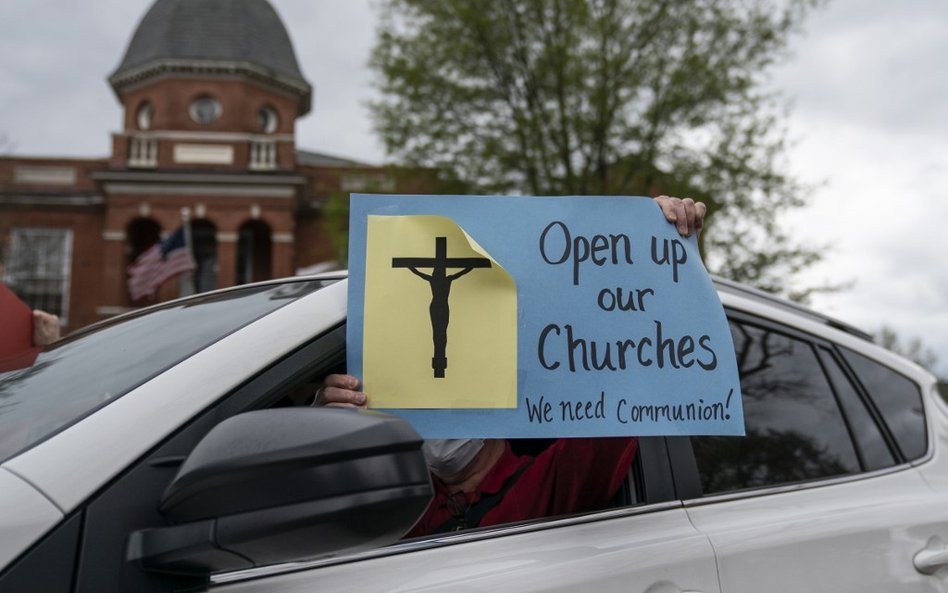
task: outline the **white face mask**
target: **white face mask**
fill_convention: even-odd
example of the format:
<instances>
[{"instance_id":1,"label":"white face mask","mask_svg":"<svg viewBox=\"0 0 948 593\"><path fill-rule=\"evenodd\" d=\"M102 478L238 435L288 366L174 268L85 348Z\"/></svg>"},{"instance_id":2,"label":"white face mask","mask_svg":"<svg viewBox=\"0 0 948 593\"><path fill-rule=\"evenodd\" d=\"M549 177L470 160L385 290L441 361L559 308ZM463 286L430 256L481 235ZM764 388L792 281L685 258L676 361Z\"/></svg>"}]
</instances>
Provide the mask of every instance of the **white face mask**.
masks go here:
<instances>
[{"instance_id":1,"label":"white face mask","mask_svg":"<svg viewBox=\"0 0 948 593\"><path fill-rule=\"evenodd\" d=\"M473 460L484 444L483 439L431 439L425 440L422 448L426 461L431 472L440 478L453 476L459 473Z\"/></svg>"}]
</instances>

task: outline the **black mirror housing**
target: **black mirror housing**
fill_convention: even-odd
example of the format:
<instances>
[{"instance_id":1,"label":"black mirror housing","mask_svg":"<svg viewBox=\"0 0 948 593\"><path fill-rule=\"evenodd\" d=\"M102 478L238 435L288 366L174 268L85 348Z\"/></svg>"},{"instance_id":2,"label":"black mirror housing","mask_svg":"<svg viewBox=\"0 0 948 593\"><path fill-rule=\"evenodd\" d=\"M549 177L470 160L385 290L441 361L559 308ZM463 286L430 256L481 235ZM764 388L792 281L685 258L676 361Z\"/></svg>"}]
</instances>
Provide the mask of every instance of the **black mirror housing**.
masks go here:
<instances>
[{"instance_id":1,"label":"black mirror housing","mask_svg":"<svg viewBox=\"0 0 948 593\"><path fill-rule=\"evenodd\" d=\"M432 496L430 476L421 451L422 440L408 424L395 417L379 413L326 408L285 408L244 413L226 420L210 431L191 453L166 491L158 508L175 525L135 532L129 540L127 560L139 562L148 570L187 574L204 574L368 549L390 544L403 536L426 508Z\"/></svg>"}]
</instances>

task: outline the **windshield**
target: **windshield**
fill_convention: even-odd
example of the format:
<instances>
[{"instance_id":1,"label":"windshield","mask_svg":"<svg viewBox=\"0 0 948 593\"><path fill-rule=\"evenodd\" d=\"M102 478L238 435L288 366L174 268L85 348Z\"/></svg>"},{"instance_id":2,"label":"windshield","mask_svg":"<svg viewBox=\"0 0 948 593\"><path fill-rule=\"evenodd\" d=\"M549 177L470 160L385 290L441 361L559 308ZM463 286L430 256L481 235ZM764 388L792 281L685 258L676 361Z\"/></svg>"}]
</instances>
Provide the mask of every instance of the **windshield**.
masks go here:
<instances>
[{"instance_id":1,"label":"windshield","mask_svg":"<svg viewBox=\"0 0 948 593\"><path fill-rule=\"evenodd\" d=\"M117 398L218 340L263 316L334 281L310 280L255 286L197 297L102 324L56 343L39 354L32 366L0 374L0 462L37 443L106 403Z\"/></svg>"}]
</instances>

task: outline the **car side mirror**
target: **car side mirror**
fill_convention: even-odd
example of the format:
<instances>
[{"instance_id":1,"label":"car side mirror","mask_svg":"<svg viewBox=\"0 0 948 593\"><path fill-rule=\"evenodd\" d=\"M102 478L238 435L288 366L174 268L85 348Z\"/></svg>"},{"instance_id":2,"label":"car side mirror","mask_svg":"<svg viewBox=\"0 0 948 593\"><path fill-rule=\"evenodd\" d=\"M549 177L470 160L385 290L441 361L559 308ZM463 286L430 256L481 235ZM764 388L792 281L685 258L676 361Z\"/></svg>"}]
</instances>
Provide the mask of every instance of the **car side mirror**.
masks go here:
<instances>
[{"instance_id":1,"label":"car side mirror","mask_svg":"<svg viewBox=\"0 0 948 593\"><path fill-rule=\"evenodd\" d=\"M428 505L432 495L430 476L421 449L422 439L406 422L393 416L372 412L326 408L284 408L243 413L216 425L192 451L162 497L159 509L174 525L137 531L130 535L126 557L149 571L199 575L375 548L397 541L409 530Z\"/></svg>"}]
</instances>

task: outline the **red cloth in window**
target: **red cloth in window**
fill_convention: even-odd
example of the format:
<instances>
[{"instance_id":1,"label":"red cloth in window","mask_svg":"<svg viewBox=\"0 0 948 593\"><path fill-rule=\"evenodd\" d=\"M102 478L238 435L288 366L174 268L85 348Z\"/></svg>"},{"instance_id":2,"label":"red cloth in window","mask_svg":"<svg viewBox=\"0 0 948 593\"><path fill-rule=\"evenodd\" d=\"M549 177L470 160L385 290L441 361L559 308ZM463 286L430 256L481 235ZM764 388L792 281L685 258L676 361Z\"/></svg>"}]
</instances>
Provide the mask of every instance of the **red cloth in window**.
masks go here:
<instances>
[{"instance_id":1,"label":"red cloth in window","mask_svg":"<svg viewBox=\"0 0 948 593\"><path fill-rule=\"evenodd\" d=\"M11 291L4 283L0 282L0 372L5 372L32 366L38 354L43 349L33 346L32 342L33 330L33 311Z\"/></svg>"},{"instance_id":2,"label":"red cloth in window","mask_svg":"<svg viewBox=\"0 0 948 593\"><path fill-rule=\"evenodd\" d=\"M637 438L571 438L559 439L535 458L532 465L522 473L500 502L485 515L479 526L486 526L550 516L576 513L604 508L610 503L628 472L637 448ZM527 456L515 456L507 442L504 452L479 485L475 492L464 494L467 504L474 504L483 496L498 492L510 476L532 459ZM434 477L435 495L426 512L406 537L428 535L449 520L456 505L450 502L448 488L439 480Z\"/></svg>"}]
</instances>

